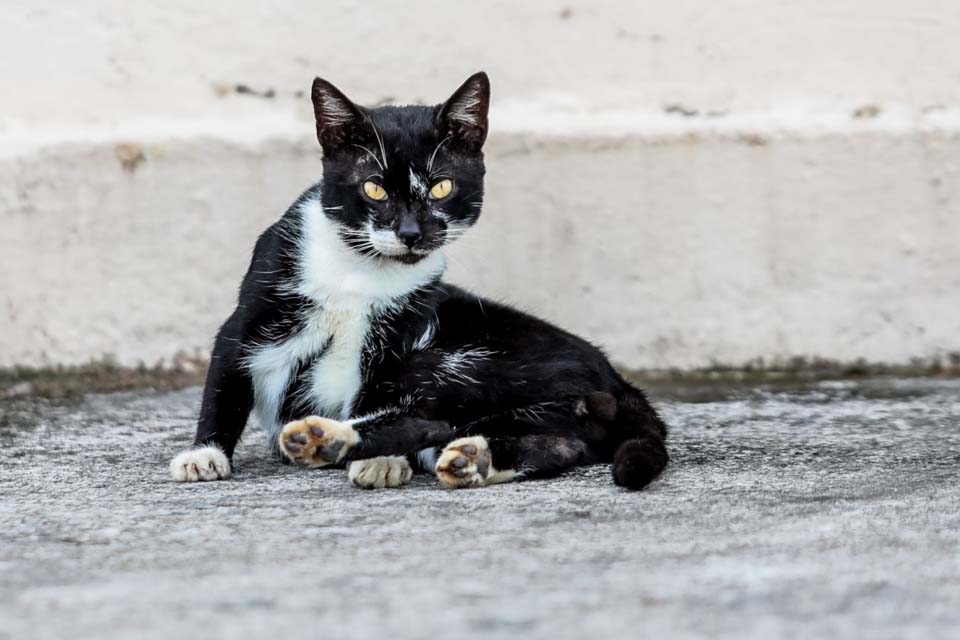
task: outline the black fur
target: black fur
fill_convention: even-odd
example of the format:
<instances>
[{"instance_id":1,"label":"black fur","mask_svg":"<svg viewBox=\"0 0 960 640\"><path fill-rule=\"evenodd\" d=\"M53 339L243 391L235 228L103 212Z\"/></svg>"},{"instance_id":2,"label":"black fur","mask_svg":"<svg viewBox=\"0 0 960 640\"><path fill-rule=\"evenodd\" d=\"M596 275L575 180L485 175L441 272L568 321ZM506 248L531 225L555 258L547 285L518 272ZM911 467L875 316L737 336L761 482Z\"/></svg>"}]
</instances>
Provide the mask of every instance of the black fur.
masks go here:
<instances>
[{"instance_id":1,"label":"black fur","mask_svg":"<svg viewBox=\"0 0 960 640\"><path fill-rule=\"evenodd\" d=\"M597 347L542 320L440 281L438 276L408 292L388 311L374 312L361 356L362 386L346 412L356 416L387 409L386 413L357 427L364 439L350 452L347 460L386 454L414 454L425 447L440 446L461 435L485 435L489 441L495 468L519 470L521 478L550 477L576 465L613 461L613 479L622 486L641 489L667 465L666 427L641 392L623 379ZM288 286L302 276L298 248L304 237L301 204L319 198L344 243L366 259L413 266L478 219L483 196L484 163L481 148L486 137L489 88L485 74L471 77L445 104L434 107L359 108L325 80L315 80L312 94L324 157L322 182L305 192L283 217L260 237L241 287L238 306L219 331L213 351L195 443L218 445L231 457L253 407L255 381L245 360L258 345L278 344L303 331L311 314L325 313L323 305ZM294 363L277 418L280 423L313 414L332 413L307 393L311 371L339 337L335 333L306 358ZM368 227L417 237L404 254L381 253L364 238ZM429 177L428 184L452 178L455 190L439 203L412 193L411 168ZM390 196L382 203L365 196L362 183L374 179Z\"/></svg>"}]
</instances>

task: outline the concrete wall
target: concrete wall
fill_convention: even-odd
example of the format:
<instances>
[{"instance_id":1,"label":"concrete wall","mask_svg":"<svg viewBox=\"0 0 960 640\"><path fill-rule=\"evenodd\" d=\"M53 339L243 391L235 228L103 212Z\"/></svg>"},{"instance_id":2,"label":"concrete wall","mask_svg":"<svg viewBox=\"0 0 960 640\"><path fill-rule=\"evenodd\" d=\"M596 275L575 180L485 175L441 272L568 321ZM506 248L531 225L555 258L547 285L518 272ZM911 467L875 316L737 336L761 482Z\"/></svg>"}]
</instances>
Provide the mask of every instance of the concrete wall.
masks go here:
<instances>
[{"instance_id":1,"label":"concrete wall","mask_svg":"<svg viewBox=\"0 0 960 640\"><path fill-rule=\"evenodd\" d=\"M254 238L320 171L306 90L316 73L328 77L360 102L437 102L471 72L484 67L495 85L487 204L481 223L451 254L451 279L534 310L601 343L624 365L651 368L780 363L795 357L902 364L960 353L960 17L957 2L801 2L746 0L735 2L400 3L334 2L225 3L219 7L180 2L133 9L125 2L0 5L0 366L78 364L109 356L124 364L171 364L205 352L217 324L229 310Z\"/></svg>"}]
</instances>

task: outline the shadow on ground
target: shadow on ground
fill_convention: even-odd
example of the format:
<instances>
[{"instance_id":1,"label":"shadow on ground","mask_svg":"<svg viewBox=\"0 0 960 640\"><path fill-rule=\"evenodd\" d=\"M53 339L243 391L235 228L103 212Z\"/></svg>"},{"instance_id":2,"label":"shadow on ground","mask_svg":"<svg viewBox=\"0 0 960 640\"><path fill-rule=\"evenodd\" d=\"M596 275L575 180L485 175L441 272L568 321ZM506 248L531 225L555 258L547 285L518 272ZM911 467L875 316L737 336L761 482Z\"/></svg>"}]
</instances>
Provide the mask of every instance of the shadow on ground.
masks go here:
<instances>
[{"instance_id":1,"label":"shadow on ground","mask_svg":"<svg viewBox=\"0 0 960 640\"><path fill-rule=\"evenodd\" d=\"M558 480L447 492L424 476L405 489L365 492L348 486L344 471L299 471L270 461L261 433L253 428L239 450L235 480L210 484L176 485L168 478L167 461L189 442L200 391L118 393L57 400L18 398L0 402L0 638L334 637L338 638L515 637L532 638L693 636L740 637L946 637L960 629L960 380L886 379L752 387L690 386L660 389L655 398L672 428L672 467L647 491L629 494L612 486L607 466L581 469Z\"/></svg>"}]
</instances>

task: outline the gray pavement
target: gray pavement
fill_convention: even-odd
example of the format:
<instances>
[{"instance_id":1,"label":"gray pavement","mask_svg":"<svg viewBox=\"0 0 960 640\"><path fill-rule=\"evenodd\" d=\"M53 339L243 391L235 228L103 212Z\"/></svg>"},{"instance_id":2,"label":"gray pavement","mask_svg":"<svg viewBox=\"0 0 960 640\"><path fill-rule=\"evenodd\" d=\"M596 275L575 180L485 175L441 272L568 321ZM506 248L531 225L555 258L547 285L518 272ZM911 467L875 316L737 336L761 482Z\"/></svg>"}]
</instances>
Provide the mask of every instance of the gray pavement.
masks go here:
<instances>
[{"instance_id":1,"label":"gray pavement","mask_svg":"<svg viewBox=\"0 0 960 640\"><path fill-rule=\"evenodd\" d=\"M628 493L613 486L607 467L584 468L555 481L514 484L469 491L446 491L424 476L405 489L368 492L349 487L343 471L300 471L268 460L261 432L253 428L238 453L235 479L221 483L178 485L168 479L167 462L189 442L200 391L114 393L69 400L11 399L0 401L0 638L242 638L285 637L365 638L791 637L960 638L960 380L876 379L775 387L691 386L653 393L671 427L673 464L663 478L644 492Z\"/></svg>"}]
</instances>

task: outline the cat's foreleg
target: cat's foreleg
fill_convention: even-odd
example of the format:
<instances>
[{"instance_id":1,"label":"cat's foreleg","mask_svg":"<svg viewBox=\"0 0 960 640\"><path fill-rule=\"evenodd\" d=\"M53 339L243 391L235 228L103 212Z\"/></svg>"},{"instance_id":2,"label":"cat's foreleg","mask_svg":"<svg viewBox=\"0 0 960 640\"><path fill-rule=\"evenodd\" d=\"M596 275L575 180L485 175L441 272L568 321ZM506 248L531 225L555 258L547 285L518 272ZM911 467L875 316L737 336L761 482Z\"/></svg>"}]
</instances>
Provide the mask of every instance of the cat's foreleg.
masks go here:
<instances>
[{"instance_id":1,"label":"cat's foreleg","mask_svg":"<svg viewBox=\"0 0 960 640\"><path fill-rule=\"evenodd\" d=\"M375 417L368 417L366 423L359 421L339 421L312 416L288 423L280 434L279 445L281 453L297 464L310 468L334 466L342 462L349 461L352 456L358 455L364 440L362 433L375 424L383 426L378 419L387 417L379 415ZM406 457L393 455L378 455L349 462L348 476L352 483L361 488L369 489L380 488L394 488L406 484L412 478L412 470Z\"/></svg>"},{"instance_id":2,"label":"cat's foreleg","mask_svg":"<svg viewBox=\"0 0 960 640\"><path fill-rule=\"evenodd\" d=\"M281 452L293 462L309 468L334 466L357 460L363 460L384 456L402 456L416 452L426 447L441 445L451 439L452 429L445 421L427 420L408 415L398 409L390 409L344 421L340 421L313 416L288 423L281 432L279 442Z\"/></svg>"},{"instance_id":3,"label":"cat's foreleg","mask_svg":"<svg viewBox=\"0 0 960 640\"><path fill-rule=\"evenodd\" d=\"M181 453L171 461L170 470L175 481L194 481L227 479L232 473L232 455L246 424L254 403L252 383L240 362L240 349L238 332L229 320L221 329L216 340L206 380L201 409L193 448Z\"/></svg>"}]
</instances>

